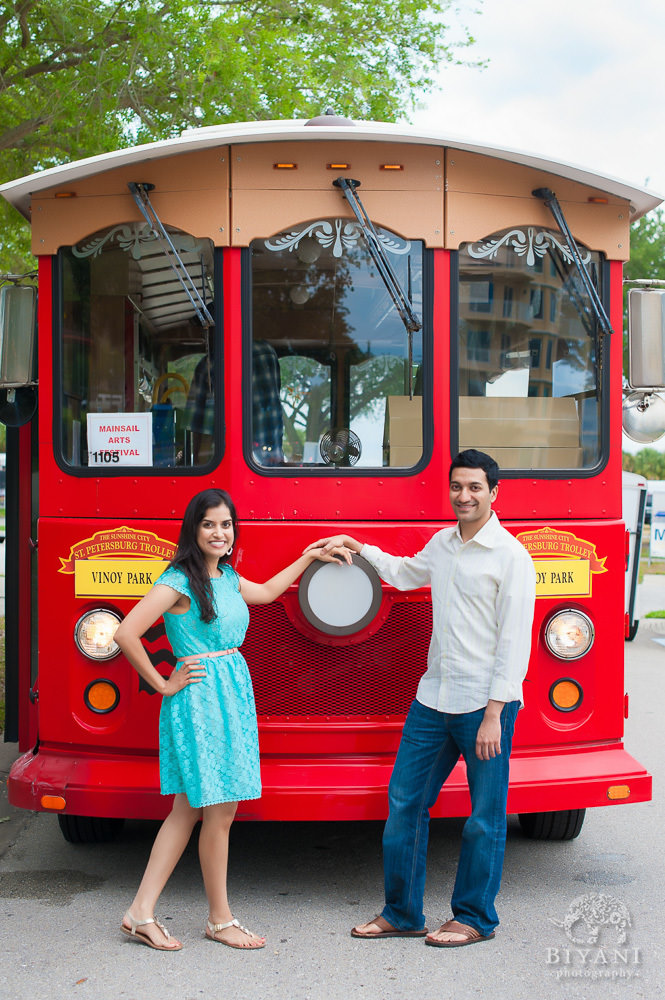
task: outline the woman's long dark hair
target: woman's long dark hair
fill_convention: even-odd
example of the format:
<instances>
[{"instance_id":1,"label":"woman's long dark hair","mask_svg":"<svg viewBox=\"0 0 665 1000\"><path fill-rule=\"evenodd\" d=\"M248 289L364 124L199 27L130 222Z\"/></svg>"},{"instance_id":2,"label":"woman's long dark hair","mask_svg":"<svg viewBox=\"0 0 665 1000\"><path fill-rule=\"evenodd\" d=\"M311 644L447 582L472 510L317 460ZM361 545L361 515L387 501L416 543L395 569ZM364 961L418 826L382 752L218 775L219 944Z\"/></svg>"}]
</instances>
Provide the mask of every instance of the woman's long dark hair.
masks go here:
<instances>
[{"instance_id":1,"label":"woman's long dark hair","mask_svg":"<svg viewBox=\"0 0 665 1000\"><path fill-rule=\"evenodd\" d=\"M210 488L197 493L189 502L185 511L175 554L170 565L179 568L186 574L190 588L199 607L201 620L206 623L212 622L216 615L212 587L206 562L197 542L197 531L208 510L224 504L230 512L234 531L234 547L238 536L237 515L234 503L227 492L220 489ZM219 563L226 563L231 559L231 552L219 558Z\"/></svg>"}]
</instances>

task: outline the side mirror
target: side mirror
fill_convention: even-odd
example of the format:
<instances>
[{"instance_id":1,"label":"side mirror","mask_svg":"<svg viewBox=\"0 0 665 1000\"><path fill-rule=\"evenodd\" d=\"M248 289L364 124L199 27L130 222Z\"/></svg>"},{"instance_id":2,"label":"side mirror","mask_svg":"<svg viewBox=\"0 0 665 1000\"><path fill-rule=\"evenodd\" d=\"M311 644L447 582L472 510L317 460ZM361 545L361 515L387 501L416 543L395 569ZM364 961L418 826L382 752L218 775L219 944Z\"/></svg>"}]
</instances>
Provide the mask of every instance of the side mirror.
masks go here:
<instances>
[{"instance_id":1,"label":"side mirror","mask_svg":"<svg viewBox=\"0 0 665 1000\"><path fill-rule=\"evenodd\" d=\"M629 354L629 364L628 381L631 388L643 390L665 389L665 289L650 288L646 289L631 288L628 293L628 308L629 330L628 334Z\"/></svg>"},{"instance_id":2,"label":"side mirror","mask_svg":"<svg viewBox=\"0 0 665 1000\"><path fill-rule=\"evenodd\" d=\"M6 285L0 289L0 389L18 388L36 384L36 288L25 285Z\"/></svg>"},{"instance_id":3,"label":"side mirror","mask_svg":"<svg viewBox=\"0 0 665 1000\"><path fill-rule=\"evenodd\" d=\"M665 402L659 394L636 391L628 394L624 399L622 410L622 424L624 432L632 440L641 444L650 444L662 437L665 432Z\"/></svg>"}]
</instances>

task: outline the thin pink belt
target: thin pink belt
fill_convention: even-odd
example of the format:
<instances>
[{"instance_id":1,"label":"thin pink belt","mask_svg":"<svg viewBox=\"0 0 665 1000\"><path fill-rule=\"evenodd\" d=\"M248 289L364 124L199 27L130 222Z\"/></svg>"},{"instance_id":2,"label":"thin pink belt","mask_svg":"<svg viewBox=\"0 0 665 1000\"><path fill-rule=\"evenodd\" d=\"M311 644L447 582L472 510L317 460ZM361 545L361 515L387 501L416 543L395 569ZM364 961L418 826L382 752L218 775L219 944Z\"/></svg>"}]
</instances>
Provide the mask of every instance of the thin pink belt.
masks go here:
<instances>
[{"instance_id":1,"label":"thin pink belt","mask_svg":"<svg viewBox=\"0 0 665 1000\"><path fill-rule=\"evenodd\" d=\"M231 655L238 652L238 647L234 647L222 651L206 652L186 654L186 655L177 659L177 663L191 658L216 658Z\"/></svg>"}]
</instances>

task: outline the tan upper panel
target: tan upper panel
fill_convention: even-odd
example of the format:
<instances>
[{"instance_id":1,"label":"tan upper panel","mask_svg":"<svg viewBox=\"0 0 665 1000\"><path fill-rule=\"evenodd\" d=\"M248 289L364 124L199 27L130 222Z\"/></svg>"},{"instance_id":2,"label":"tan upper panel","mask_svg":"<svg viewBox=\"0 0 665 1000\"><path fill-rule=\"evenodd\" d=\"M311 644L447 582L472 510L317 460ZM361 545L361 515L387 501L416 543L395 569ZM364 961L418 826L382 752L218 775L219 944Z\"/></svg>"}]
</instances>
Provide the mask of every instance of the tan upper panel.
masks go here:
<instances>
[{"instance_id":1,"label":"tan upper panel","mask_svg":"<svg viewBox=\"0 0 665 1000\"><path fill-rule=\"evenodd\" d=\"M428 246L443 246L443 149L433 146L370 142L315 142L311 141L237 145L231 150L232 202L232 244L246 246L255 238L268 236L298 223L333 216L354 218L353 213L343 195L332 183L338 176L360 180L359 194L372 221L405 237L423 239ZM276 164L293 164L291 168L278 168Z\"/></svg>"},{"instance_id":2,"label":"tan upper panel","mask_svg":"<svg viewBox=\"0 0 665 1000\"><path fill-rule=\"evenodd\" d=\"M70 186L79 179L100 174L113 167L130 164L145 164L178 154L225 147L273 142L335 143L339 145L379 143L404 146L446 148L525 166L594 187L610 193L629 204L633 221L662 203L662 196L591 169L531 153L487 144L479 137L450 136L436 127L432 128L364 121L340 125L331 118L330 123L312 128L305 120L234 122L188 130L181 136L106 153L50 168L0 185L0 195L17 208L25 217L29 219L31 198L60 184Z\"/></svg>"},{"instance_id":3,"label":"tan upper panel","mask_svg":"<svg viewBox=\"0 0 665 1000\"><path fill-rule=\"evenodd\" d=\"M42 191L32 199L32 249L35 254L54 254L60 246L74 245L88 235L106 227L143 218L127 186L129 182L149 183L154 185L150 198L161 221L200 238L209 237L216 245L227 245L229 241L229 155L227 147L218 147L124 166Z\"/></svg>"},{"instance_id":4,"label":"tan upper panel","mask_svg":"<svg viewBox=\"0 0 665 1000\"><path fill-rule=\"evenodd\" d=\"M232 202L232 246L247 246L253 239L267 237L300 224L333 217L355 219L353 212L341 192L332 187L330 191L290 191L278 193L274 190L234 191ZM374 225L386 228L407 239L422 239L428 247L443 247L443 199L440 193L435 199L430 192L419 191L409 192L408 197L394 193L361 189L360 194L364 206Z\"/></svg>"},{"instance_id":5,"label":"tan upper panel","mask_svg":"<svg viewBox=\"0 0 665 1000\"><path fill-rule=\"evenodd\" d=\"M258 142L212 147L129 163L40 190L32 195L33 253L55 253L60 246L74 244L97 230L142 218L126 184L131 181L154 184L150 197L162 221L200 238L208 237L217 245L247 246L254 238L268 236L300 223L333 216L354 218L348 203L332 182L339 175L360 180L359 193L372 221L409 239L422 239L428 247L456 248L463 242L471 242L514 225L533 225L556 229L551 213L531 192L535 187L549 187L556 193L575 237L590 248L603 251L611 259L627 260L629 245L629 204L619 196L527 165L463 150L447 150L431 144L327 141ZM275 169L275 163L296 163L295 169ZM593 197L605 199L604 205L591 202ZM386 164L403 169L384 170Z\"/></svg>"},{"instance_id":6,"label":"tan upper panel","mask_svg":"<svg viewBox=\"0 0 665 1000\"><path fill-rule=\"evenodd\" d=\"M231 151L232 186L234 190L296 190L328 190L336 177L343 175L360 180L362 190L405 191L421 190L437 193L443 190L444 149L434 146L380 142L291 142L256 143L235 145ZM274 164L296 164L295 169L277 169ZM339 164L348 164L347 169L339 169ZM384 169L387 167L400 167L403 169Z\"/></svg>"},{"instance_id":7,"label":"tan upper panel","mask_svg":"<svg viewBox=\"0 0 665 1000\"><path fill-rule=\"evenodd\" d=\"M514 225L532 225L556 229L556 224L549 210L541 200L534 197L532 191L537 188L549 188L556 194L575 239L595 250L603 251L610 259L627 260L629 253L629 231L630 215L628 202L592 187L525 166L490 157L457 150L448 150L446 160L446 247L454 249L464 242L471 242ZM589 199L603 199L605 203L595 203Z\"/></svg>"}]
</instances>

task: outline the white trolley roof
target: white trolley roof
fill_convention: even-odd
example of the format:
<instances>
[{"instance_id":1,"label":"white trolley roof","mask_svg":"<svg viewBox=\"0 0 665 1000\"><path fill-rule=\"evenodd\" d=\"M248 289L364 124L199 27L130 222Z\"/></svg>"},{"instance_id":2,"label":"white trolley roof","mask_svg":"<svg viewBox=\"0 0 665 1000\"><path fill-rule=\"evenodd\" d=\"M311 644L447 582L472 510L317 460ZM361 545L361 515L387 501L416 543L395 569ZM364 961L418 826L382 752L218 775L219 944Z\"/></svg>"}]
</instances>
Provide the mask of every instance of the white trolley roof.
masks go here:
<instances>
[{"instance_id":1,"label":"white trolley roof","mask_svg":"<svg viewBox=\"0 0 665 1000\"><path fill-rule=\"evenodd\" d=\"M32 195L57 185L70 183L116 167L224 144L296 140L315 141L326 140L402 142L412 144L432 144L493 157L546 171L561 177L589 185L630 202L632 222L664 201L661 196L643 187L636 187L613 177L597 173L590 169L518 150L481 144L465 138L448 136L436 129L363 121L341 124L339 119L331 116L331 124L318 124L326 120L322 116L314 126L303 120L279 121L261 121L223 124L185 131L180 137L126 148L61 165L0 185L0 194L28 219L30 214L30 200Z\"/></svg>"}]
</instances>

